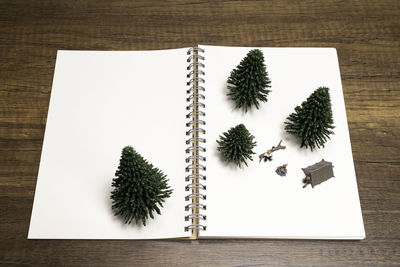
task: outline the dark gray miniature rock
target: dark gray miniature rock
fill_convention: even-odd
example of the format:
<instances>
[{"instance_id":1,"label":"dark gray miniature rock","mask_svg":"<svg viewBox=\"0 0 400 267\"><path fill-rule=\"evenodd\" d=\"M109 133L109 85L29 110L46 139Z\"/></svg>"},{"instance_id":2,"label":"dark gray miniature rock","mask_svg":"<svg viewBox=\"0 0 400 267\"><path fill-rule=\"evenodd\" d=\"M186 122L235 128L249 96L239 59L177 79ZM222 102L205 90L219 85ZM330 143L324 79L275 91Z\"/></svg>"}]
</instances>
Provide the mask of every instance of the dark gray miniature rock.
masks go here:
<instances>
[{"instance_id":1,"label":"dark gray miniature rock","mask_svg":"<svg viewBox=\"0 0 400 267\"><path fill-rule=\"evenodd\" d=\"M323 158L320 162L316 163L305 168L301 168L306 176L303 180L304 185L303 188L307 186L309 183L313 187L326 181L334 176L332 163L324 160Z\"/></svg>"}]
</instances>

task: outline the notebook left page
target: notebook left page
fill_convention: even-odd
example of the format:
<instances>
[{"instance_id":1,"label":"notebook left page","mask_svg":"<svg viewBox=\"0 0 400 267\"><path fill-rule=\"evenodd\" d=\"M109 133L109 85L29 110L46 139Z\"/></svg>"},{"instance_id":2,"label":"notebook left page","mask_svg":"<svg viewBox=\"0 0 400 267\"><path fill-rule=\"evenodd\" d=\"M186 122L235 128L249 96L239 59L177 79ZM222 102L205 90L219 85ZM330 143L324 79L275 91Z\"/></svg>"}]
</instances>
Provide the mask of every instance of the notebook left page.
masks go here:
<instances>
[{"instance_id":1,"label":"notebook left page","mask_svg":"<svg viewBox=\"0 0 400 267\"><path fill-rule=\"evenodd\" d=\"M168 50L144 51L58 51L47 121L29 230L28 239L139 239L188 237L189 233L184 231L184 215L185 160L186 86L187 48ZM156 214L154 219L149 219L145 227L125 224L121 218L114 216L111 206L112 181L119 163L122 149L129 144L147 160L166 174L173 192L165 202L160 215Z\"/></svg>"}]
</instances>

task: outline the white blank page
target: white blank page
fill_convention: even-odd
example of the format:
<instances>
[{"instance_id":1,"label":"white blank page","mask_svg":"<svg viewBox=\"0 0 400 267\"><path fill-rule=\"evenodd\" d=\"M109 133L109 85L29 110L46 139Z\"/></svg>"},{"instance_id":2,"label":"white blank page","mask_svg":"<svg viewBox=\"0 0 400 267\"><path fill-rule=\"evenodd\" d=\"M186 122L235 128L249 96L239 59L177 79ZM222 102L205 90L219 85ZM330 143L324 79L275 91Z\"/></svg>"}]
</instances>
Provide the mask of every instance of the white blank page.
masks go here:
<instances>
[{"instance_id":1,"label":"white blank page","mask_svg":"<svg viewBox=\"0 0 400 267\"><path fill-rule=\"evenodd\" d=\"M187 48L161 51L58 51L44 141L28 238L95 239L135 239L183 237L190 235L184 231L184 209L185 125ZM167 175L170 187L174 190L172 196L166 200L160 215L155 214L155 219L150 219L146 227L124 224L122 219L113 215L110 197L112 180L118 166L122 148L128 145L133 146L141 155Z\"/></svg>"},{"instance_id":2,"label":"white blank page","mask_svg":"<svg viewBox=\"0 0 400 267\"><path fill-rule=\"evenodd\" d=\"M232 69L236 67L251 48L202 46L205 50L206 93L207 169L207 211L207 231L201 233L203 237L248 237L342 239L361 239L365 237L354 167L336 50L332 48L260 48L264 54L272 87L268 102L261 104L260 110L254 109L245 114L233 108L234 104L227 97L227 80ZM285 132L284 125L285 118L319 86L328 86L330 90L335 129L335 133L325 147L312 152L308 149L300 148L299 142ZM216 141L219 135L240 123L244 124L255 137L257 144L253 158L248 167L239 169L221 160ZM323 159L333 162L335 177L315 187L302 188L302 180L304 173L300 170ZM258 155L277 145L280 139L287 148L273 153L273 162L258 162ZM276 167L287 163L288 172L286 177L280 177L275 172Z\"/></svg>"}]
</instances>

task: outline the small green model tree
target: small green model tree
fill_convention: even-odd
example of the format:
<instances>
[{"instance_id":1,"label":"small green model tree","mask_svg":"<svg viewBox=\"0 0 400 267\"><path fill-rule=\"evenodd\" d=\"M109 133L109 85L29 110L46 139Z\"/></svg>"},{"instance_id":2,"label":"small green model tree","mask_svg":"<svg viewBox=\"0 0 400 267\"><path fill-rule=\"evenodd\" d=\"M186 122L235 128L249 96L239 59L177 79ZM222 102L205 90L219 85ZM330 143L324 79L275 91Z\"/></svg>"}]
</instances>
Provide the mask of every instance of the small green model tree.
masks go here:
<instances>
[{"instance_id":1,"label":"small green model tree","mask_svg":"<svg viewBox=\"0 0 400 267\"><path fill-rule=\"evenodd\" d=\"M114 215L123 217L125 223L130 224L133 220L138 226L142 223L145 227L148 217L154 219L154 211L160 215L160 207L166 198L170 197L173 190L168 186L166 176L160 170L149 163L129 145L123 149L118 168L115 174L116 178L113 179L112 184L114 188L111 193L112 207Z\"/></svg>"},{"instance_id":2,"label":"small green model tree","mask_svg":"<svg viewBox=\"0 0 400 267\"><path fill-rule=\"evenodd\" d=\"M301 139L301 147L305 146L306 148L310 147L311 151L316 148L324 147L325 142L330 139L329 135L335 133L331 130L334 128L330 96L329 93L329 88L325 87L320 87L314 91L301 105L296 107L294 112L287 117L287 121L285 123L285 129L288 133L292 134Z\"/></svg>"},{"instance_id":3,"label":"small green model tree","mask_svg":"<svg viewBox=\"0 0 400 267\"><path fill-rule=\"evenodd\" d=\"M235 127L230 128L228 131L223 133L223 136L219 136L219 140L217 140L218 146L217 150L221 152L223 157L227 162L231 162L241 167L243 162L248 167L246 160L248 159L252 160L252 154L255 154L252 149L256 146L256 141L255 143L254 138L243 124L240 124Z\"/></svg>"},{"instance_id":4,"label":"small green model tree","mask_svg":"<svg viewBox=\"0 0 400 267\"><path fill-rule=\"evenodd\" d=\"M266 89L271 87L270 82L264 61L264 56L261 50L255 49L249 52L236 68L232 70L228 80L228 87L229 93L227 94L235 103L235 108L244 108L245 112L254 105L258 109L260 104L259 101L266 102L270 90Z\"/></svg>"}]
</instances>

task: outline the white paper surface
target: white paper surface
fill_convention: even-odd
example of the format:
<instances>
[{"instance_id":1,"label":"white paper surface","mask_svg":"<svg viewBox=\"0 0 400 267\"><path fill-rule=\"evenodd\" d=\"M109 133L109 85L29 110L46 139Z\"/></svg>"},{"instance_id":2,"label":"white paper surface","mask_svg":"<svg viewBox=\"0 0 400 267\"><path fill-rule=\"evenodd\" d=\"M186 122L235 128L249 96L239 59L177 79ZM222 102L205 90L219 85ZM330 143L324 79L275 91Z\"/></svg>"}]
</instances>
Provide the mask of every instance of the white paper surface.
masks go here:
<instances>
[{"instance_id":1,"label":"white paper surface","mask_svg":"<svg viewBox=\"0 0 400 267\"><path fill-rule=\"evenodd\" d=\"M184 229L185 223L184 219L185 153L185 125L187 54L185 49L180 49L157 51L107 51L62 51L58 52L48 117L28 238L95 239L127 239L168 238L190 236ZM166 201L160 215L156 215L154 220L149 220L146 227L127 225L112 213L110 196L112 179L118 166L122 148L127 145L131 145L146 159L165 173L174 192Z\"/></svg>"},{"instance_id":2,"label":"white paper surface","mask_svg":"<svg viewBox=\"0 0 400 267\"><path fill-rule=\"evenodd\" d=\"M207 172L207 201L206 220L207 231L201 232L202 237L263 237L280 238L363 239L365 235L354 168L350 141L336 50L332 48L261 48L264 54L272 87L268 102L262 104L259 110L255 109L245 114L233 108L233 102L227 98L227 80L232 69L236 67L251 48L202 46L205 50L206 104ZM284 131L284 122L287 116L311 94L319 86L330 87L335 133L323 148L312 152L308 149L300 148L298 142ZM244 124L255 137L257 144L253 158L248 167L241 169L225 164L218 153L216 139L224 132L240 123ZM333 163L335 177L315 187L302 188L303 168L320 161L322 158ZM280 139L287 148L273 153L273 162L258 162L258 155L277 145ZM275 172L276 167L287 163L288 172L286 177L280 177Z\"/></svg>"}]
</instances>

